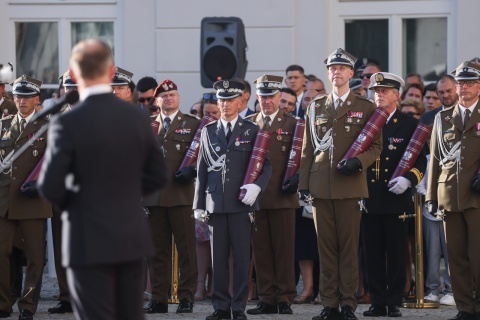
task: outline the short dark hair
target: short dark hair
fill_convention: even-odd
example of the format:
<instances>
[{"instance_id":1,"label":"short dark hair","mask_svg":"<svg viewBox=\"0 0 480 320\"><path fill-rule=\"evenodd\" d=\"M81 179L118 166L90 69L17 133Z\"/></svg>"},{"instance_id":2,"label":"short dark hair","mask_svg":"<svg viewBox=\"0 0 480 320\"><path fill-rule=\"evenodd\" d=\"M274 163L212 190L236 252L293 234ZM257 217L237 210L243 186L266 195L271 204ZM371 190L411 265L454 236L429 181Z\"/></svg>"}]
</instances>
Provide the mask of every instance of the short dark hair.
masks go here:
<instances>
[{"instance_id":1,"label":"short dark hair","mask_svg":"<svg viewBox=\"0 0 480 320\"><path fill-rule=\"evenodd\" d=\"M424 87L420 84L414 83L410 83L412 84L407 85L404 89L401 95L401 100L405 99L407 93L410 89L411 88L417 88L422 94L422 98L423 100L424 92L423 94Z\"/></svg>"},{"instance_id":2,"label":"short dark hair","mask_svg":"<svg viewBox=\"0 0 480 320\"><path fill-rule=\"evenodd\" d=\"M436 83L431 83L426 86L425 87L423 92L423 96L425 96L427 92L428 91L432 91L436 92Z\"/></svg>"},{"instance_id":3,"label":"short dark hair","mask_svg":"<svg viewBox=\"0 0 480 320\"><path fill-rule=\"evenodd\" d=\"M233 80L241 82L245 87L244 91L249 92L251 95L251 86L249 82L247 80L240 78L236 77L238 78L234 78Z\"/></svg>"},{"instance_id":4,"label":"short dark hair","mask_svg":"<svg viewBox=\"0 0 480 320\"><path fill-rule=\"evenodd\" d=\"M293 95L296 98L297 97L296 93L291 89L287 87L282 87L284 88L280 89L280 92L283 92L281 93L285 92L285 93Z\"/></svg>"},{"instance_id":5,"label":"short dark hair","mask_svg":"<svg viewBox=\"0 0 480 320\"><path fill-rule=\"evenodd\" d=\"M157 81L153 77L147 76L145 76L138 81L137 86L137 91L142 92L142 93L147 91L151 89L155 90L158 85Z\"/></svg>"},{"instance_id":6,"label":"short dark hair","mask_svg":"<svg viewBox=\"0 0 480 320\"><path fill-rule=\"evenodd\" d=\"M304 70L304 68L299 65L293 64L295 65L291 65L286 68L286 73L288 73L290 71L298 71L303 74L305 73Z\"/></svg>"}]
</instances>

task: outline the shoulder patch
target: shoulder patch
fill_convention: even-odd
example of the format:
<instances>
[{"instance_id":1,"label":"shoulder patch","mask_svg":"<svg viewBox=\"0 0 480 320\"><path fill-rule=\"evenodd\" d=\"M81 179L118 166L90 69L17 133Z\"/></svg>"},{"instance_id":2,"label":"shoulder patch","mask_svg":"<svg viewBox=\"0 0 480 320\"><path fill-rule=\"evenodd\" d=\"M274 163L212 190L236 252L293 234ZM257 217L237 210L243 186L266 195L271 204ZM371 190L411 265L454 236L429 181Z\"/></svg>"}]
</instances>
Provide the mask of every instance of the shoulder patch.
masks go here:
<instances>
[{"instance_id":1,"label":"shoulder patch","mask_svg":"<svg viewBox=\"0 0 480 320\"><path fill-rule=\"evenodd\" d=\"M204 127L210 126L214 124L217 124L218 122L218 120L217 120L215 121L214 121L207 123Z\"/></svg>"},{"instance_id":2,"label":"shoulder patch","mask_svg":"<svg viewBox=\"0 0 480 320\"><path fill-rule=\"evenodd\" d=\"M15 115L9 115L7 116L6 116L0 119L2 121L8 120L12 119Z\"/></svg>"},{"instance_id":3,"label":"shoulder patch","mask_svg":"<svg viewBox=\"0 0 480 320\"><path fill-rule=\"evenodd\" d=\"M325 94L320 94L316 96L315 96L312 101L318 101L323 99L327 97L329 95Z\"/></svg>"},{"instance_id":4,"label":"shoulder patch","mask_svg":"<svg viewBox=\"0 0 480 320\"><path fill-rule=\"evenodd\" d=\"M184 113L183 115L185 116L199 120L201 119L195 115Z\"/></svg>"},{"instance_id":5,"label":"shoulder patch","mask_svg":"<svg viewBox=\"0 0 480 320\"><path fill-rule=\"evenodd\" d=\"M284 112L283 111L283 115L290 118L295 118L293 119L299 118L295 116L290 113Z\"/></svg>"},{"instance_id":6,"label":"shoulder patch","mask_svg":"<svg viewBox=\"0 0 480 320\"><path fill-rule=\"evenodd\" d=\"M255 114L251 114L244 118L245 119L249 119L247 120L254 121L250 119L254 119L258 114L259 113L253 113Z\"/></svg>"}]
</instances>

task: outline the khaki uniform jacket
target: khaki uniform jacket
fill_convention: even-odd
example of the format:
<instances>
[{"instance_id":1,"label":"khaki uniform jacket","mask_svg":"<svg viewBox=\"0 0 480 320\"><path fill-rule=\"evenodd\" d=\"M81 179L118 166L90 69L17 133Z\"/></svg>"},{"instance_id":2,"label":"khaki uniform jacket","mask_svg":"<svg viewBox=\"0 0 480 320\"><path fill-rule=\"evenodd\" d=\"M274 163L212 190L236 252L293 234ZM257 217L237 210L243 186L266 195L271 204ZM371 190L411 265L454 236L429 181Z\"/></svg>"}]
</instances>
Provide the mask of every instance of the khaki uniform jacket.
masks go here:
<instances>
[{"instance_id":1,"label":"khaki uniform jacket","mask_svg":"<svg viewBox=\"0 0 480 320\"><path fill-rule=\"evenodd\" d=\"M25 151L12 163L10 171L0 173L0 216L5 217L8 211L8 219L31 219L48 218L52 216L52 212L51 205L39 197L31 198L20 193L20 188L44 154L46 147L47 132L45 132ZM47 120L42 119L29 122L21 134L17 115L5 118L1 121L2 125L0 145L0 151L2 155L2 161L12 150L17 149L29 141L32 135L44 125L47 124Z\"/></svg>"},{"instance_id":2,"label":"khaki uniform jacket","mask_svg":"<svg viewBox=\"0 0 480 320\"><path fill-rule=\"evenodd\" d=\"M144 198L143 203L144 206L151 206L170 207L183 205L187 205L191 206L193 200L195 184L193 179L188 183L182 183L175 180L175 173L178 169L194 137L200 123L199 119L192 115L184 114L180 110L171 122L167 132L164 129L161 114L158 115L156 119L160 124L157 139L158 143L162 146L167 167L167 176L169 180L168 184L162 189Z\"/></svg>"},{"instance_id":3,"label":"khaki uniform jacket","mask_svg":"<svg viewBox=\"0 0 480 320\"><path fill-rule=\"evenodd\" d=\"M264 193L260 208L263 209L270 209L295 208L299 207L297 194L286 194L281 191L283 183L284 175L289 157L296 121L295 117L290 114L285 113L280 110L272 121L271 127L268 131L272 134L269 145L268 152L272 166L272 175ZM263 128L264 122L262 113L258 113L245 118L253 121L258 124L260 128Z\"/></svg>"},{"instance_id":4,"label":"khaki uniform jacket","mask_svg":"<svg viewBox=\"0 0 480 320\"><path fill-rule=\"evenodd\" d=\"M461 112L458 103L453 107L439 112L436 117L431 137L431 155L429 165L428 184L426 200L437 200L439 208L454 212L460 212L470 208L480 208L480 198L478 194L471 190L472 180L480 166L480 115L479 102L477 104L465 129L464 129ZM461 142L459 150L460 154L460 159L458 165L451 160L446 161L445 165L440 166L439 161L439 138L448 151L458 142Z\"/></svg>"},{"instance_id":5,"label":"khaki uniform jacket","mask_svg":"<svg viewBox=\"0 0 480 320\"><path fill-rule=\"evenodd\" d=\"M300 177L299 190L308 190L314 198L327 199L339 199L368 197L368 192L365 171L375 161L382 151L382 136L381 132L375 137L369 148L357 157L361 162L363 171L347 176L342 174L336 168L338 164L354 142L376 108L375 104L365 97L357 96L351 92L339 110L335 110L334 102L331 94L316 99L311 102L307 111L305 131L300 169ZM331 160L329 150L315 154L310 132L310 119L309 112L310 108L315 108L315 129L320 140L331 127L332 128L333 146L333 154Z\"/></svg>"},{"instance_id":6,"label":"khaki uniform jacket","mask_svg":"<svg viewBox=\"0 0 480 320\"><path fill-rule=\"evenodd\" d=\"M5 109L6 109L8 114L13 115L15 115L18 111L14 102L5 98L4 98L3 102L0 105L0 113L3 114ZM1 100L1 96L0 98Z\"/></svg>"}]
</instances>

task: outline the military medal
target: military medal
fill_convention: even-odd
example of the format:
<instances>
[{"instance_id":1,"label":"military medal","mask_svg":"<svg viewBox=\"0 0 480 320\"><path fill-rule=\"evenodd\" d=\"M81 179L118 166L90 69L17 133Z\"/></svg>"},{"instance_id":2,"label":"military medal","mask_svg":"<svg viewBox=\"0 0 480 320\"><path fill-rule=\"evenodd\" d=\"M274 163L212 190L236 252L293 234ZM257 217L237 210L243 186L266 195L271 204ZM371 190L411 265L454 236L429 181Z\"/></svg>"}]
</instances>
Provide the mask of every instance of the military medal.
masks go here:
<instances>
[{"instance_id":1,"label":"military medal","mask_svg":"<svg viewBox=\"0 0 480 320\"><path fill-rule=\"evenodd\" d=\"M235 146L240 146L240 142L238 140L236 141L235 142Z\"/></svg>"},{"instance_id":2,"label":"military medal","mask_svg":"<svg viewBox=\"0 0 480 320\"><path fill-rule=\"evenodd\" d=\"M220 151L220 147L218 145L215 149L215 151L218 151L216 152Z\"/></svg>"},{"instance_id":3,"label":"military medal","mask_svg":"<svg viewBox=\"0 0 480 320\"><path fill-rule=\"evenodd\" d=\"M177 144L176 147L177 151L180 151L180 144Z\"/></svg>"},{"instance_id":4,"label":"military medal","mask_svg":"<svg viewBox=\"0 0 480 320\"><path fill-rule=\"evenodd\" d=\"M351 105L351 101L347 101L347 104L348 106Z\"/></svg>"},{"instance_id":5,"label":"military medal","mask_svg":"<svg viewBox=\"0 0 480 320\"><path fill-rule=\"evenodd\" d=\"M388 147L389 150L393 150L395 148L393 144L394 140L395 139L391 137L389 138L388 139L389 143L390 143Z\"/></svg>"},{"instance_id":6,"label":"military medal","mask_svg":"<svg viewBox=\"0 0 480 320\"><path fill-rule=\"evenodd\" d=\"M347 132L351 131L350 130L350 126L345 126L346 133Z\"/></svg>"},{"instance_id":7,"label":"military medal","mask_svg":"<svg viewBox=\"0 0 480 320\"><path fill-rule=\"evenodd\" d=\"M281 118L276 119L280 122L281 120Z\"/></svg>"},{"instance_id":8,"label":"military medal","mask_svg":"<svg viewBox=\"0 0 480 320\"><path fill-rule=\"evenodd\" d=\"M281 135L277 135L277 139L278 141L282 141L282 136Z\"/></svg>"},{"instance_id":9,"label":"military medal","mask_svg":"<svg viewBox=\"0 0 480 320\"><path fill-rule=\"evenodd\" d=\"M282 146L281 149L282 152L285 152L286 151L286 147L284 146Z\"/></svg>"},{"instance_id":10,"label":"military medal","mask_svg":"<svg viewBox=\"0 0 480 320\"><path fill-rule=\"evenodd\" d=\"M37 157L38 156L38 152L35 148L32 153L34 157Z\"/></svg>"}]
</instances>

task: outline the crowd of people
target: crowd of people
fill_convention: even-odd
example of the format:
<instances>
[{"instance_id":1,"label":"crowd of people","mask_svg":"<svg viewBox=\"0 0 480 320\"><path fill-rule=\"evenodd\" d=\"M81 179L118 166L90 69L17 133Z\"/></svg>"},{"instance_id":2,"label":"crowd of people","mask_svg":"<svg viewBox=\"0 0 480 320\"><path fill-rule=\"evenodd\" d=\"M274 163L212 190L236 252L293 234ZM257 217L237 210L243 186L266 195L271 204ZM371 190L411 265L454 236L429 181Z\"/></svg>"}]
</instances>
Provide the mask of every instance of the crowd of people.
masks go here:
<instances>
[{"instance_id":1,"label":"crowd of people","mask_svg":"<svg viewBox=\"0 0 480 320\"><path fill-rule=\"evenodd\" d=\"M40 102L41 81L24 75L12 82L13 101L5 91L6 80L0 83L1 133L0 220L1 270L0 283L0 319L11 316L13 303L18 300L21 320L33 319L38 302L45 252L46 219L51 218L59 291L58 304L47 311L54 314L73 313L82 320L120 314L128 295L112 300L109 310L100 310L94 303L95 296L108 295L108 288L92 293L105 278L101 273L121 272L124 287L139 296L127 305L148 314L167 313L172 291L172 240L176 245L178 264L176 292L179 302L176 313L193 313L195 301L211 299L214 312L205 319L247 319L247 314L295 314L295 304L318 303L324 307L315 319L357 319L357 304L370 304L364 317L402 317L401 304L411 298L453 306L459 310L455 320L480 319L480 303L474 292L479 292L480 256L475 250L480 202L480 154L474 144L480 136L480 110L477 105L480 88L480 65L466 61L434 83L425 85L418 73L403 77L384 71L376 59L358 59L339 47L324 60L332 92L327 93L323 80L295 64L287 67L284 75L263 75L252 82L240 78L219 80L184 114L180 109L181 86L167 78L159 83L149 75L134 83L133 73L112 64L111 53L100 40L90 40L73 49L71 68L61 76L59 95L79 89L81 103L64 106L59 117L52 118L47 137L48 120L34 117L43 107L56 101ZM107 139L93 149L83 146L73 123L83 116L90 134L81 138L87 141L99 130L118 130L103 123L91 123L85 110L94 106L119 123L131 117L137 127L143 123L142 116L149 118L155 137L155 146L138 145L138 136L123 139L139 150L147 149L152 158L131 157L132 150L122 146L119 154L112 151L115 143ZM84 191L96 170L78 167L77 161L93 150L118 158L102 160L97 168L111 190L104 203L90 206L80 202L100 198ZM425 273L425 297L415 297L415 222L414 197L421 198ZM124 233L112 232L109 242L95 237L104 228L91 212L126 212L131 195L137 195L143 216L123 214L114 225ZM145 172L131 173L155 175L157 182L143 178L137 191L120 188L125 179L114 179L114 170L131 170L133 163L143 163ZM393 177L399 163L412 155L410 142L421 124L432 130L425 144L417 147L407 169ZM260 161L255 163L255 179L246 182L245 175L259 149L255 142L269 138ZM295 147L301 148L301 160L295 171L287 176L286 169L293 159ZM132 246L125 247L127 228L144 231ZM38 185L40 197L34 184L24 185L46 158ZM185 155L196 144L199 159L184 166ZM375 135L370 120L383 112L384 121ZM120 116L98 107L109 103L122 110ZM26 257L25 282L22 289L22 257ZM303 139L294 135L298 125L304 125ZM258 300L256 307L247 310L247 301ZM352 144L370 141L352 152ZM83 215L85 210L92 215L76 220L73 215ZM151 168L153 158L163 173ZM62 210L71 214L61 224ZM145 218L145 228L132 220ZM130 114L125 105L142 111ZM124 248L115 249L114 240L124 244ZM138 319L138 310L125 311ZM116 196L125 199L112 207ZM109 167L109 161L119 162L117 168ZM304 290L296 292L301 277ZM445 268L441 275L440 266L443 257ZM125 285L131 280L141 285ZM255 110L248 108L253 99ZM103 57L95 65L93 58Z\"/></svg>"}]
</instances>

